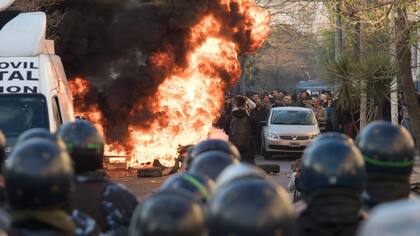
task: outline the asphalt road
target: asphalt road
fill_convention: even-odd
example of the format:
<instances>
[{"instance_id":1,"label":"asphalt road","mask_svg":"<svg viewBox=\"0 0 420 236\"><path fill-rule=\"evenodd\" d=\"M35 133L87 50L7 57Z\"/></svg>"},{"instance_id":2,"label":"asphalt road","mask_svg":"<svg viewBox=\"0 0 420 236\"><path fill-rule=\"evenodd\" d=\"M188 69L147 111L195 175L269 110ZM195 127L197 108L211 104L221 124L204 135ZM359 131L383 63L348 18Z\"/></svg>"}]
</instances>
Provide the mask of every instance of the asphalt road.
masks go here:
<instances>
[{"instance_id":1,"label":"asphalt road","mask_svg":"<svg viewBox=\"0 0 420 236\"><path fill-rule=\"evenodd\" d=\"M141 199L146 198L150 194L157 191L160 186L168 177L152 178L138 178L134 176L129 176L125 177L113 178L113 180L125 185L132 191ZM273 160L268 161L263 159L261 156L257 156L256 161L257 164L273 164L280 165L280 173L273 175L268 175L267 178L273 181L278 183L286 188L288 183L290 174L291 164L297 157L284 157Z\"/></svg>"},{"instance_id":2,"label":"asphalt road","mask_svg":"<svg viewBox=\"0 0 420 236\"><path fill-rule=\"evenodd\" d=\"M150 194L157 191L160 186L168 177L152 178L138 178L134 176L129 176L125 177L113 178L113 180L125 185L139 197L139 199L144 199ZM280 165L280 173L273 175L268 175L267 178L277 183L278 183L286 188L289 181L289 177L291 172L291 164L297 157L288 157L276 158L276 160L264 160L261 156L257 156L256 161L257 164L273 164ZM411 178L412 183L416 182L420 182L420 159L418 156Z\"/></svg>"}]
</instances>

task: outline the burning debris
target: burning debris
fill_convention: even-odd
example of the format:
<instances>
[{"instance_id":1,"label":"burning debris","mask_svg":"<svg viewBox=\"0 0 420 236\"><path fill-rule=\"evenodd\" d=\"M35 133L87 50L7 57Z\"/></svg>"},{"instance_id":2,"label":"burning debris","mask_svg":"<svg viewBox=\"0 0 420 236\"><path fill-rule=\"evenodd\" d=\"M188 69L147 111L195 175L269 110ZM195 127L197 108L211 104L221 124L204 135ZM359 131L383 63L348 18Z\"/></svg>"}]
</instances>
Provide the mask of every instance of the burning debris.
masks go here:
<instances>
[{"instance_id":1,"label":"burning debris","mask_svg":"<svg viewBox=\"0 0 420 236\"><path fill-rule=\"evenodd\" d=\"M114 155L126 155L132 157L129 163L130 167L139 167L156 159L164 166L173 166L176 160L178 147L193 144L209 136L213 122L217 119L224 100L224 91L238 81L240 74L239 55L254 52L261 47L269 33L269 11L256 6L254 0L201 0L192 2L182 1L157 1L153 2L123 1L116 7L106 7L109 1L105 2L98 11L89 11L89 5L78 5L76 1L71 7L76 9L74 15L81 14L91 20L84 25L97 26L94 30L99 30L103 38L96 38L92 43L97 47L88 49L68 62L73 73L86 75L70 82L77 114L93 122L106 135L108 152ZM70 50L71 46L63 44L62 51ZM81 54L85 59L78 59Z\"/></svg>"}]
</instances>

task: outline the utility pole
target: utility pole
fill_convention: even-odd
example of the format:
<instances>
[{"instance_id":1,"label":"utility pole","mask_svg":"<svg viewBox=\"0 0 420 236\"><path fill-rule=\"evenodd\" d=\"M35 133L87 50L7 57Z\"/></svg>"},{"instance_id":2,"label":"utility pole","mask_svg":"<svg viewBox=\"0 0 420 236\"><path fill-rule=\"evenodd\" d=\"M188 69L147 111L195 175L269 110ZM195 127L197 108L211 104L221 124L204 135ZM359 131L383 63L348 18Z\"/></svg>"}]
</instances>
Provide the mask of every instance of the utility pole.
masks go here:
<instances>
[{"instance_id":1,"label":"utility pole","mask_svg":"<svg viewBox=\"0 0 420 236\"><path fill-rule=\"evenodd\" d=\"M342 55L343 44L342 37L343 36L342 27L341 14L340 16L341 11L339 3L339 1L336 1L335 6L336 17L335 18L335 61L338 63ZM337 91L336 80L334 80L333 89L334 94Z\"/></svg>"},{"instance_id":2,"label":"utility pole","mask_svg":"<svg viewBox=\"0 0 420 236\"><path fill-rule=\"evenodd\" d=\"M362 80L360 82L361 89L360 106L360 126L359 130L361 130L366 126L367 122L367 92L366 81ZM366 24L363 19L360 19L360 31L359 35L360 45L359 62L363 62L364 57L364 53L366 50L366 41L364 36L364 32L366 27ZM362 0L363 9L362 12L364 16L366 14L367 4L367 0Z\"/></svg>"},{"instance_id":3,"label":"utility pole","mask_svg":"<svg viewBox=\"0 0 420 236\"><path fill-rule=\"evenodd\" d=\"M338 62L342 54L342 47L343 49L342 40L342 25L340 13L342 13L341 12L338 0L335 4L335 9L336 13L335 22L336 26L335 27L335 61Z\"/></svg>"},{"instance_id":4,"label":"utility pole","mask_svg":"<svg viewBox=\"0 0 420 236\"><path fill-rule=\"evenodd\" d=\"M398 109L398 86L397 77L395 76L391 83L390 106L391 104L391 119L392 123L397 125L399 124ZM396 12L394 8L390 14L390 21L391 29L394 33L394 37L392 37L391 38L391 45L390 52L393 64L394 63L396 63L396 41L393 39L398 37L397 36L395 28L397 26L395 25L396 17Z\"/></svg>"}]
</instances>

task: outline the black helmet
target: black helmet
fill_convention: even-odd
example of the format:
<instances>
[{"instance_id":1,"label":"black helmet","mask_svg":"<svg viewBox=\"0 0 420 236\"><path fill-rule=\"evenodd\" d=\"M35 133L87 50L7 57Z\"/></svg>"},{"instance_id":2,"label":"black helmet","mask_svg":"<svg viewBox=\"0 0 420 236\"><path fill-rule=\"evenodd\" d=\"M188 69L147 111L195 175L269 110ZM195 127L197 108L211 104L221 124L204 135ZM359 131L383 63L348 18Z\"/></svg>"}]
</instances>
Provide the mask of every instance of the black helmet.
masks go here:
<instances>
[{"instance_id":1,"label":"black helmet","mask_svg":"<svg viewBox=\"0 0 420 236\"><path fill-rule=\"evenodd\" d=\"M191 165L189 172L201 175L206 176L215 181L221 172L228 166L232 164L239 164L239 160L226 153L219 151L207 151L194 158Z\"/></svg>"},{"instance_id":2,"label":"black helmet","mask_svg":"<svg viewBox=\"0 0 420 236\"><path fill-rule=\"evenodd\" d=\"M57 141L57 139L48 129L42 128L34 128L26 131L21 134L18 139L17 144L19 144L31 139L35 138L39 138L46 139L50 141L55 142Z\"/></svg>"},{"instance_id":3,"label":"black helmet","mask_svg":"<svg viewBox=\"0 0 420 236\"><path fill-rule=\"evenodd\" d=\"M328 133L323 133L317 137L314 141L315 142L319 142L323 140L337 139L340 140L354 144L354 143L353 139L346 135L342 133L334 132L326 132Z\"/></svg>"},{"instance_id":4,"label":"black helmet","mask_svg":"<svg viewBox=\"0 0 420 236\"><path fill-rule=\"evenodd\" d=\"M6 158L6 139L2 131L0 131L0 174L2 173L3 169L3 165Z\"/></svg>"},{"instance_id":5,"label":"black helmet","mask_svg":"<svg viewBox=\"0 0 420 236\"><path fill-rule=\"evenodd\" d=\"M215 185L214 181L206 177L191 173L181 173L183 174L178 174L171 177L166 181L163 184L160 189L161 190L172 189L176 189L180 190L185 191L192 194L197 197L197 199L204 203L206 203L211 194L214 189Z\"/></svg>"},{"instance_id":6,"label":"black helmet","mask_svg":"<svg viewBox=\"0 0 420 236\"><path fill-rule=\"evenodd\" d=\"M379 205L369 212L369 216L361 226L359 230L358 236L380 236L387 235L410 236L418 236L420 231L420 224L417 222L420 217L420 202L413 199L407 199Z\"/></svg>"},{"instance_id":7,"label":"black helmet","mask_svg":"<svg viewBox=\"0 0 420 236\"><path fill-rule=\"evenodd\" d=\"M373 122L363 129L356 139L356 143L363 155L365 160L367 173L379 173L403 175L410 175L414 166L415 148L414 142L409 132L403 127L394 125L389 122Z\"/></svg>"},{"instance_id":8,"label":"black helmet","mask_svg":"<svg viewBox=\"0 0 420 236\"><path fill-rule=\"evenodd\" d=\"M209 139L204 141L203 141L194 146L194 147L191 154L192 158L194 158L201 154L205 152L212 151L220 151L229 154L234 157L238 159L240 159L240 153L236 147L236 146L232 144L232 143L217 139Z\"/></svg>"},{"instance_id":9,"label":"black helmet","mask_svg":"<svg viewBox=\"0 0 420 236\"><path fill-rule=\"evenodd\" d=\"M245 163L241 163L237 165L231 165L224 169L220 175L218 177L216 183L218 188L233 181L236 181L240 179L265 179L266 175L266 172L260 168L255 165Z\"/></svg>"},{"instance_id":10,"label":"black helmet","mask_svg":"<svg viewBox=\"0 0 420 236\"><path fill-rule=\"evenodd\" d=\"M18 139L17 144L18 145L32 139L42 139L49 140L49 141L57 143L57 144L61 150L65 151L66 149L64 142L59 138L53 134L47 129L43 128L34 128L26 131L21 134Z\"/></svg>"},{"instance_id":11,"label":"black helmet","mask_svg":"<svg viewBox=\"0 0 420 236\"><path fill-rule=\"evenodd\" d=\"M319 189L331 187L340 187L353 190L359 192L363 191L365 176L365 171L363 158L356 146L345 141L337 139L332 139L326 140L317 141L312 144L304 151L301 170L301 179L300 186L304 195L307 196Z\"/></svg>"},{"instance_id":12,"label":"black helmet","mask_svg":"<svg viewBox=\"0 0 420 236\"><path fill-rule=\"evenodd\" d=\"M103 168L104 143L104 139L102 136L94 126L88 122L83 120L78 120L74 122L66 124L60 127L57 134L65 143L68 151L70 155L74 162L76 174L77 173L89 171L92 171Z\"/></svg>"},{"instance_id":13,"label":"black helmet","mask_svg":"<svg viewBox=\"0 0 420 236\"><path fill-rule=\"evenodd\" d=\"M135 210L131 219L129 230L129 235L132 236L188 236L205 236L206 234L204 211L199 201L190 195L182 191L172 190L165 190L151 195L144 203L139 205Z\"/></svg>"},{"instance_id":14,"label":"black helmet","mask_svg":"<svg viewBox=\"0 0 420 236\"><path fill-rule=\"evenodd\" d=\"M209 203L209 207L207 216L210 236L227 236L231 235L258 236L271 236L280 235L287 236L294 235L294 216L293 206L290 200L289 194L282 188L264 180L258 179L242 179L230 183L223 186L215 192Z\"/></svg>"},{"instance_id":15,"label":"black helmet","mask_svg":"<svg viewBox=\"0 0 420 236\"><path fill-rule=\"evenodd\" d=\"M61 151L57 144L48 140L42 139L33 139L19 144L6 161L4 171L7 198L10 204L13 209L35 209L57 207L62 207L68 204L70 191L72 186L73 174L71 160L66 152Z\"/></svg>"}]
</instances>

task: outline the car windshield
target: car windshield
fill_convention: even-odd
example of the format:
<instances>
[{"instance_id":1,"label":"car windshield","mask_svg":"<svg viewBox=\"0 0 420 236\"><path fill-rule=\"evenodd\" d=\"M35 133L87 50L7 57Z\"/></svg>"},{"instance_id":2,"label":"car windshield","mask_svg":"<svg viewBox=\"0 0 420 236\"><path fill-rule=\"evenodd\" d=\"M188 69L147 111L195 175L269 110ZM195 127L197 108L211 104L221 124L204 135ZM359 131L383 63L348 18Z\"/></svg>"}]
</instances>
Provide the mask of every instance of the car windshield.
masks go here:
<instances>
[{"instance_id":1,"label":"car windshield","mask_svg":"<svg viewBox=\"0 0 420 236\"><path fill-rule=\"evenodd\" d=\"M272 115L271 122L271 124L296 125L314 125L316 124L316 120L313 113L309 111L301 111L279 110L275 110Z\"/></svg>"},{"instance_id":2,"label":"car windshield","mask_svg":"<svg viewBox=\"0 0 420 236\"><path fill-rule=\"evenodd\" d=\"M19 135L25 131L32 128L49 128L46 100L42 95L0 95L0 128L4 133L8 141L8 145L14 145Z\"/></svg>"}]
</instances>

